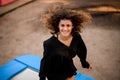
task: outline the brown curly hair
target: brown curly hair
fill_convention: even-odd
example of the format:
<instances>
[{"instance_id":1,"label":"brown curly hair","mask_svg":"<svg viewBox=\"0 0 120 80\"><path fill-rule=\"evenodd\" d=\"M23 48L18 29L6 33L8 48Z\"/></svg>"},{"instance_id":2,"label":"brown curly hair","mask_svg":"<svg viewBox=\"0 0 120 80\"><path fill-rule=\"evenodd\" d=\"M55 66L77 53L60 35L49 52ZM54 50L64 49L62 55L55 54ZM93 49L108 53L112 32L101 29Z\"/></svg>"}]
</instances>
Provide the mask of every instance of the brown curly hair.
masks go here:
<instances>
[{"instance_id":1,"label":"brown curly hair","mask_svg":"<svg viewBox=\"0 0 120 80\"><path fill-rule=\"evenodd\" d=\"M72 23L74 28L73 27L72 34L75 32L81 32L81 31L83 27L83 23L86 22L90 21L92 17L91 16L91 15L82 11L79 11L67 9L58 9L60 10L56 10L52 12L47 13L46 18L46 22L45 23L50 30L52 30L51 33L53 34L57 34L59 31L58 25L59 25L60 20L66 19L67 20L71 20Z\"/></svg>"}]
</instances>

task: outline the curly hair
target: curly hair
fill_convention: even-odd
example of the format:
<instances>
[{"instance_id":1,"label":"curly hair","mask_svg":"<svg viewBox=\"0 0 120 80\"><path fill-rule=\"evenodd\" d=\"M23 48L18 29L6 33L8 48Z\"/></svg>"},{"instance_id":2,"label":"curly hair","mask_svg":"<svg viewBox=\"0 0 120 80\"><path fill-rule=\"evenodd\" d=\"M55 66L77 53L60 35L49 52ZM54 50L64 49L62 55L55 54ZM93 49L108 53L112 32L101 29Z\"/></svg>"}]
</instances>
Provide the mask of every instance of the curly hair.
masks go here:
<instances>
[{"instance_id":1,"label":"curly hair","mask_svg":"<svg viewBox=\"0 0 120 80\"><path fill-rule=\"evenodd\" d=\"M82 11L71 10L67 9L60 9L58 10L54 10L56 11L47 14L46 19L46 23L45 23L50 30L52 30L51 33L53 34L57 34L59 31L58 25L59 25L60 20L66 20L64 19L68 20L72 20L71 21L73 25L73 28L72 33L77 32L81 32L81 31L83 27L83 23L86 22L90 21L92 17L91 16L91 15Z\"/></svg>"}]
</instances>

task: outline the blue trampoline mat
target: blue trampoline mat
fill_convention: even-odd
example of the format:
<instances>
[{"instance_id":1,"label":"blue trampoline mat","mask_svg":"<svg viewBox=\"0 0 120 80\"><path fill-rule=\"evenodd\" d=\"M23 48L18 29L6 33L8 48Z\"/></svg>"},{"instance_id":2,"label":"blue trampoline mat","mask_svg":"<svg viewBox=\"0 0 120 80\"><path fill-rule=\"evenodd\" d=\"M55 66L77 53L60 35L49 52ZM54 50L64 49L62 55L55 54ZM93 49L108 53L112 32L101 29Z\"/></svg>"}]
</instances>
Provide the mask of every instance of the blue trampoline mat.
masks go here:
<instances>
[{"instance_id":1,"label":"blue trampoline mat","mask_svg":"<svg viewBox=\"0 0 120 80\"><path fill-rule=\"evenodd\" d=\"M39 72L40 63L41 59L41 57L35 55L29 54L27 55L23 55L16 58L12 60L0 67L0 80L9 80L14 76L18 74L22 71L27 68L30 68L38 72ZM95 80L95 79L91 77L86 75L79 72L77 72L77 74L75 76L75 80Z\"/></svg>"},{"instance_id":2,"label":"blue trampoline mat","mask_svg":"<svg viewBox=\"0 0 120 80\"><path fill-rule=\"evenodd\" d=\"M7 63L1 67L0 68L0 80L8 80L12 77L16 75L18 73L24 70L27 66L17 62L18 61L13 60Z\"/></svg>"}]
</instances>

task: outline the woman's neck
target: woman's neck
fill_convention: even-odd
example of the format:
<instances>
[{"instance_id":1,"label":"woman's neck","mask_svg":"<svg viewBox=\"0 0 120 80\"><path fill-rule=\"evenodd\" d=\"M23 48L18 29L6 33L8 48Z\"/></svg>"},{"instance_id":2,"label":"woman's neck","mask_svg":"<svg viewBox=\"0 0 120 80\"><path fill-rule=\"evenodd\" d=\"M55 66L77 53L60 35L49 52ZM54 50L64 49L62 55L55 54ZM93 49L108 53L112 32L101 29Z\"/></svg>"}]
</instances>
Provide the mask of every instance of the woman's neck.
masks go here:
<instances>
[{"instance_id":1,"label":"woman's neck","mask_svg":"<svg viewBox=\"0 0 120 80\"><path fill-rule=\"evenodd\" d=\"M58 40L61 42L65 45L69 47L72 41L73 37L72 35L67 36L63 36L59 34L58 36Z\"/></svg>"},{"instance_id":2,"label":"woman's neck","mask_svg":"<svg viewBox=\"0 0 120 80\"><path fill-rule=\"evenodd\" d=\"M63 36L60 34L58 34L58 38L63 41L68 41L66 40L72 39L72 35L67 36Z\"/></svg>"}]
</instances>

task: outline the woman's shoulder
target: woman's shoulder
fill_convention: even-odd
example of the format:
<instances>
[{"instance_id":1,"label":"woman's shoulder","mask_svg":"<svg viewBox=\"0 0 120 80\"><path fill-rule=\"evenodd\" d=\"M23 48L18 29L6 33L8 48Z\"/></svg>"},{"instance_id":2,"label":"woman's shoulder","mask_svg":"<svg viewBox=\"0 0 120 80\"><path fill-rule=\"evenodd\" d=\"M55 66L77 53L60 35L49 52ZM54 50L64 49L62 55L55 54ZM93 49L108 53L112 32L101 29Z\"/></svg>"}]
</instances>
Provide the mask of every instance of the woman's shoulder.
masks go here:
<instances>
[{"instance_id":1,"label":"woman's shoulder","mask_svg":"<svg viewBox=\"0 0 120 80\"><path fill-rule=\"evenodd\" d=\"M76 33L75 32L73 36L78 39L81 39L81 34L77 32Z\"/></svg>"},{"instance_id":2,"label":"woman's shoulder","mask_svg":"<svg viewBox=\"0 0 120 80\"><path fill-rule=\"evenodd\" d=\"M50 37L44 41L44 44L51 44L55 43L55 36L52 36Z\"/></svg>"}]
</instances>

